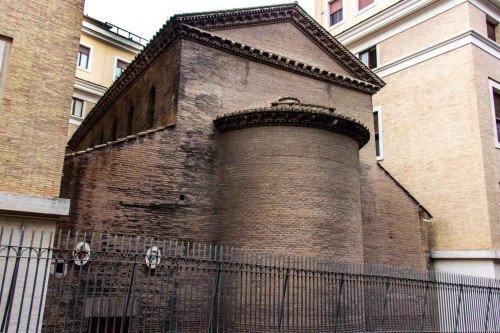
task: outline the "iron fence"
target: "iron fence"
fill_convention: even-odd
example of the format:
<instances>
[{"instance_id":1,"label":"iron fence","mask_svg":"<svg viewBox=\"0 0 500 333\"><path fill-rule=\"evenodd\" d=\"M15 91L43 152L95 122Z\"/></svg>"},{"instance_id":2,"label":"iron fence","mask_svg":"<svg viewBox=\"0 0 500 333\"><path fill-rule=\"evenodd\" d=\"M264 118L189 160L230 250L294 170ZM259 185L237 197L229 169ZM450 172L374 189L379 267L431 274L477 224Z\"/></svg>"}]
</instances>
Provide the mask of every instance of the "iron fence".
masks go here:
<instances>
[{"instance_id":1,"label":"iron fence","mask_svg":"<svg viewBox=\"0 0 500 333\"><path fill-rule=\"evenodd\" d=\"M371 264L351 263L325 259L299 257L217 246L99 234L78 233L57 235L0 229L0 308L1 332L280 332L500 332L500 281L496 280Z\"/></svg>"}]
</instances>

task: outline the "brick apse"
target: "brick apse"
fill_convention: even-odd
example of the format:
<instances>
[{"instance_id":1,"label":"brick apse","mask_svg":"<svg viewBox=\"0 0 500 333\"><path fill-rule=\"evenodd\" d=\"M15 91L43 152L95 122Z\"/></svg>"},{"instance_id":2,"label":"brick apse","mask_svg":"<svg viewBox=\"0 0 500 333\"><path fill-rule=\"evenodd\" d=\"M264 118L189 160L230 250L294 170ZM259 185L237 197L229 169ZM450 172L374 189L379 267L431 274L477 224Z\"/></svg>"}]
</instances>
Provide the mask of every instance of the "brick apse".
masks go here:
<instances>
[{"instance_id":1,"label":"brick apse","mask_svg":"<svg viewBox=\"0 0 500 333\"><path fill-rule=\"evenodd\" d=\"M70 216L59 223L60 229L116 233L230 245L266 251L374 262L423 268L428 265L426 221L431 215L376 162L373 129L372 96L385 84L295 4L171 17L145 49L110 88L78 129L68 144L70 151L66 156L61 197L72 199Z\"/></svg>"}]
</instances>

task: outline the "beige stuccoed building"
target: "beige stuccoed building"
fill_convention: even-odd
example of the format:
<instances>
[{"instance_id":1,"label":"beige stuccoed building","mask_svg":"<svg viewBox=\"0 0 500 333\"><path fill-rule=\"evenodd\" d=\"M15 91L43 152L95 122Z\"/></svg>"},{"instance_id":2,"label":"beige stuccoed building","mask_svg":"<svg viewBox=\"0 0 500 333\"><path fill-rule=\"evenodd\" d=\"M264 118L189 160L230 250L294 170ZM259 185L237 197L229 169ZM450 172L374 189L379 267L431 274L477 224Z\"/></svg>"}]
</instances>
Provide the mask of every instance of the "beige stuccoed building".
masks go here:
<instances>
[{"instance_id":1,"label":"beige stuccoed building","mask_svg":"<svg viewBox=\"0 0 500 333\"><path fill-rule=\"evenodd\" d=\"M500 53L499 38L500 2L491 0L353 0L316 0L315 18L386 82L386 87L373 97L375 127L378 132L377 153L379 161L397 180L429 210L434 217L430 225L431 259L436 270L500 278Z\"/></svg>"},{"instance_id":2,"label":"beige stuccoed building","mask_svg":"<svg viewBox=\"0 0 500 333\"><path fill-rule=\"evenodd\" d=\"M119 27L107 22L103 22L85 15L82 22L80 41L76 63L77 63L73 95L70 112L68 132L68 141L78 127L106 90L125 69L147 43L147 40Z\"/></svg>"}]
</instances>

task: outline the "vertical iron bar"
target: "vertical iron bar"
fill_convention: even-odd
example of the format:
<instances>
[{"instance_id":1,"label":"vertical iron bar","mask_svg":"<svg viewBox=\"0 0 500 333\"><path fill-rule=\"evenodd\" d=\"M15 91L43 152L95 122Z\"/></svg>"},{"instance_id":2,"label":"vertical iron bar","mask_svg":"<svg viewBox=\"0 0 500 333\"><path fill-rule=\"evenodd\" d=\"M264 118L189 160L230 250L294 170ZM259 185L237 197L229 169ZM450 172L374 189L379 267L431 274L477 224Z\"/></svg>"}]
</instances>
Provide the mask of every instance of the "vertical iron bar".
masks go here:
<instances>
[{"instance_id":1,"label":"vertical iron bar","mask_svg":"<svg viewBox=\"0 0 500 333\"><path fill-rule=\"evenodd\" d=\"M460 288L460 290L458 302L457 307L457 312L455 320L455 327L454 331L457 332L458 332L459 319L460 315L460 310L462 301L463 293L463 286L461 283Z\"/></svg>"},{"instance_id":2,"label":"vertical iron bar","mask_svg":"<svg viewBox=\"0 0 500 333\"><path fill-rule=\"evenodd\" d=\"M383 311L382 316L381 324L380 328L383 332L383 329L385 321L385 315L387 310L387 306L389 294L389 291L391 286L391 282L388 277L387 280L385 295Z\"/></svg>"},{"instance_id":3,"label":"vertical iron bar","mask_svg":"<svg viewBox=\"0 0 500 333\"><path fill-rule=\"evenodd\" d=\"M45 293L45 291L47 279L48 267L49 259L52 254L51 252L53 252L48 248L52 246L52 231L50 234L49 241L49 245L47 249L46 264L45 264L43 281L42 286L41 294L42 296L42 300ZM37 318L36 331L39 332L40 322L44 320L41 317L43 301L41 300L39 303Z\"/></svg>"},{"instance_id":4,"label":"vertical iron bar","mask_svg":"<svg viewBox=\"0 0 500 333\"><path fill-rule=\"evenodd\" d=\"M284 306L285 298L287 295L288 286L290 271L290 256L288 256L287 268L286 271L283 288L283 292L278 322L278 332L280 332L283 321L284 311Z\"/></svg>"},{"instance_id":5,"label":"vertical iron bar","mask_svg":"<svg viewBox=\"0 0 500 333\"><path fill-rule=\"evenodd\" d=\"M488 303L486 315L485 322L485 327L484 331L487 332L488 332L488 327L489 317L491 302L491 296L492 288L490 287L488 287Z\"/></svg>"},{"instance_id":6,"label":"vertical iron bar","mask_svg":"<svg viewBox=\"0 0 500 333\"><path fill-rule=\"evenodd\" d=\"M39 245L38 250L34 250L37 255L36 263L35 268L35 275L33 283L33 287L31 295L30 306L28 315L27 320L27 333L29 332L31 317L32 317L32 313L35 295L35 292L37 284L39 265L42 253L43 238L44 234L43 229L41 232L40 241ZM1 235L0 238L1 240Z\"/></svg>"},{"instance_id":7,"label":"vertical iron bar","mask_svg":"<svg viewBox=\"0 0 500 333\"><path fill-rule=\"evenodd\" d=\"M212 303L210 313L210 319L208 327L208 331L209 333L213 332L214 327L213 324L214 324L215 308L217 302L220 289L220 279L222 268L222 263L220 260L217 266L216 277L214 281L214 284L212 296ZM219 323L217 318L217 320L217 332L218 330L218 325ZM217 248L215 253L216 259L217 257ZM221 252L222 250L222 246L220 250Z\"/></svg>"},{"instance_id":8,"label":"vertical iron bar","mask_svg":"<svg viewBox=\"0 0 500 333\"><path fill-rule=\"evenodd\" d=\"M429 297L429 284L428 282L426 283L425 296L422 311L421 322L420 327L420 331L423 331L424 324L426 313L427 302Z\"/></svg>"},{"instance_id":9,"label":"vertical iron bar","mask_svg":"<svg viewBox=\"0 0 500 333\"><path fill-rule=\"evenodd\" d=\"M122 313L122 318L120 330L120 333L124 333L124 324L126 321L126 316L128 316L129 306L131 303L130 315L131 318L134 311L134 304L132 299L132 304L130 299L135 293L136 269L137 271L137 252L134 256L134 261L131 276L131 280L129 285L129 289L127 294L127 298L125 304L125 306ZM128 325L127 332L130 331L131 325L132 325L131 320Z\"/></svg>"},{"instance_id":10,"label":"vertical iron bar","mask_svg":"<svg viewBox=\"0 0 500 333\"><path fill-rule=\"evenodd\" d=\"M8 241L6 258L4 267L3 272L2 281L0 289L0 306L1 306L3 298L3 294L5 285L6 278L8 274L7 274L9 259L11 258L10 253L10 252L12 248L12 241L14 229L11 229L9 237L9 241ZM1 230L2 232L2 237L3 235L3 226ZM7 311L8 305L5 308ZM9 298L10 297L6 298L9 299ZM2 326L3 328L3 323Z\"/></svg>"},{"instance_id":11,"label":"vertical iron bar","mask_svg":"<svg viewBox=\"0 0 500 333\"><path fill-rule=\"evenodd\" d=\"M25 292L28 278L28 274L30 265L31 258L33 247L33 242L35 233L33 229L32 233L29 248L29 252L27 260L26 269L21 297L20 299L21 301L19 308L19 312L17 321L16 332L19 332L20 325L22 312L23 312L23 308L25 296ZM35 285L33 285L33 288L35 288Z\"/></svg>"},{"instance_id":12,"label":"vertical iron bar","mask_svg":"<svg viewBox=\"0 0 500 333\"><path fill-rule=\"evenodd\" d=\"M340 281L339 292L337 297L337 301L335 315L335 321L333 333L337 333L338 329L338 324L341 306L341 298L343 290L344 282L344 274L342 273L340 274L341 278Z\"/></svg>"},{"instance_id":13,"label":"vertical iron bar","mask_svg":"<svg viewBox=\"0 0 500 333\"><path fill-rule=\"evenodd\" d=\"M14 294L16 286L17 281L17 277L19 269L20 259L22 249L22 245L24 240L24 234L25 230L23 225L21 230L21 234L18 249L16 254L16 258L13 275L12 277L8 295L7 299L7 303L6 305L1 327L1 332L7 332L8 330L9 323L13 305L14 299Z\"/></svg>"}]
</instances>

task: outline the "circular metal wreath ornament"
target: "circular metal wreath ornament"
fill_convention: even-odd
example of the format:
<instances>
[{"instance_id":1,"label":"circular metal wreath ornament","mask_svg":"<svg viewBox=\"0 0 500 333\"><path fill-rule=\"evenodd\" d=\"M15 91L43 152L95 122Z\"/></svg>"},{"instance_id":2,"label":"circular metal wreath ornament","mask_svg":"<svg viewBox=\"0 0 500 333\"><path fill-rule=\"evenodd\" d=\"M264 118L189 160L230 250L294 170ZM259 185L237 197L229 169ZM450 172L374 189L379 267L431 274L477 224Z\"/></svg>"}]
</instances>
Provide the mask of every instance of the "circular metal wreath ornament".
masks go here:
<instances>
[{"instance_id":1,"label":"circular metal wreath ornament","mask_svg":"<svg viewBox=\"0 0 500 333\"><path fill-rule=\"evenodd\" d=\"M145 263L150 269L154 269L160 264L161 260L161 252L157 246L153 246L147 250L145 258Z\"/></svg>"},{"instance_id":2,"label":"circular metal wreath ornament","mask_svg":"<svg viewBox=\"0 0 500 333\"><path fill-rule=\"evenodd\" d=\"M74 262L76 265L81 266L85 265L90 259L91 255L91 250L90 245L86 242L80 242L78 243L77 243L73 252L73 256Z\"/></svg>"}]
</instances>

